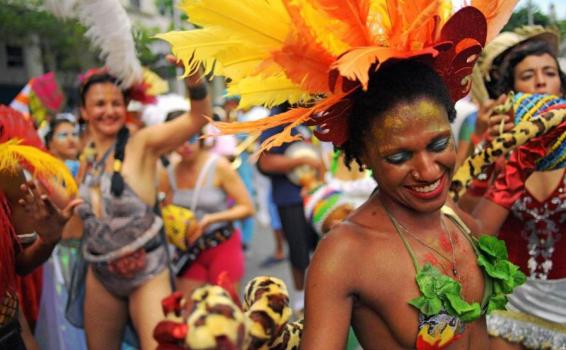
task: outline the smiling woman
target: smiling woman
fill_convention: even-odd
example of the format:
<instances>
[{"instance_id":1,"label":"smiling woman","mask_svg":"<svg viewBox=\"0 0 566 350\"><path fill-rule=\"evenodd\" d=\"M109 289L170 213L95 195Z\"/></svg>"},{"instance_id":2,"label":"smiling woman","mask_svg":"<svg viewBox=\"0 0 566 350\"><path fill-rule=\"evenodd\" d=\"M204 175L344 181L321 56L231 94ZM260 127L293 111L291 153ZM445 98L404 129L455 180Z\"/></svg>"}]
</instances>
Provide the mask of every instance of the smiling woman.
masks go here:
<instances>
[{"instance_id":1,"label":"smiling woman","mask_svg":"<svg viewBox=\"0 0 566 350\"><path fill-rule=\"evenodd\" d=\"M470 344L470 348L484 348L488 346L488 336L481 315L486 312L491 290L484 287L492 277L483 274L475 262L479 247L471 240L470 231L451 210L443 208L446 204L449 182L455 167L456 153L450 127L455 111L448 89L436 71L422 63L408 60L385 65L370 77L368 89L353 95L348 140L342 147L348 160L371 170L379 187L366 203L349 216L346 223L336 226L318 248L308 274L305 327L302 348L337 348L346 332L349 318L364 349L426 348L426 344L448 345L456 341ZM442 300L445 296L435 294L437 305L428 304L426 279L442 280L453 288L453 296L463 308L458 312ZM450 334L437 328L436 324L450 324ZM379 345L376 344L375 332L381 334ZM327 321L332 313L335 322ZM358 266L368 266L361 271Z\"/></svg>"},{"instance_id":2,"label":"smiling woman","mask_svg":"<svg viewBox=\"0 0 566 350\"><path fill-rule=\"evenodd\" d=\"M81 115L87 123L93 155L82 160L78 181L80 185L80 195L86 202L77 209L84 228L84 239L82 251L87 264L82 277L86 287L84 299L85 326L88 349L119 349L127 321L131 319L143 350L157 347L151 335L153 328L157 322L160 308L159 300L170 292L165 245L159 233L163 222L154 210L156 195L156 163L160 156L177 148L193 135L198 134L205 122L202 114L210 114L210 103L207 96L192 96L192 112L185 113L174 121L146 128L131 134L126 126L126 109L128 94L121 90L118 80L103 70L95 70L90 73L81 86ZM199 74L189 77L189 85L202 86Z\"/></svg>"}]
</instances>

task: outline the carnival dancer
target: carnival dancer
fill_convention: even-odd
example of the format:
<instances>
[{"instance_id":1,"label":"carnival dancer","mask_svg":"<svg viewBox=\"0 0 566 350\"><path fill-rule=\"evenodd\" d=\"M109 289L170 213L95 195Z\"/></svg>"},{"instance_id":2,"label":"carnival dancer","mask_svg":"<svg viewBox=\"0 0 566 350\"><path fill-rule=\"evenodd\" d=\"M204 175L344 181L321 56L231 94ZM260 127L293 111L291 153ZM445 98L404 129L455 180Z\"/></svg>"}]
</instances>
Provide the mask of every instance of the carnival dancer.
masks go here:
<instances>
[{"instance_id":1,"label":"carnival dancer","mask_svg":"<svg viewBox=\"0 0 566 350\"><path fill-rule=\"evenodd\" d=\"M120 89L119 82L104 70L90 71L81 86L81 116L87 122L94 149L94 157L85 160L79 174L80 192L86 203L78 207L78 213L84 224L82 252L87 263L84 302L84 324L89 349L119 349L127 322L131 320L139 338L141 349L152 349L156 346L150 334L158 320L159 300L171 292L165 245L159 233L163 223L154 210L156 199L156 163L161 155L173 150L199 131L205 123L204 115L210 115L210 104L205 83L200 79L200 75L193 75L188 82L192 110L172 122L143 129L130 136L125 126L127 94Z\"/></svg>"},{"instance_id":2,"label":"carnival dancer","mask_svg":"<svg viewBox=\"0 0 566 350\"><path fill-rule=\"evenodd\" d=\"M334 227L317 248L307 275L306 308L301 349L344 349L349 326L353 325L361 345L367 349L435 348L480 349L490 347L484 315L505 305L505 294L525 278L507 259L504 244L493 237L474 238L470 232L481 234L481 226L465 215L466 224L446 205L449 183L455 166L456 154L449 121L454 117L454 102L467 94L470 86L465 82L483 45L497 33L510 16L515 1L475 1L452 14L449 2L353 1L280 2L250 1L245 5L255 11L242 11L226 2L220 4L212 1L193 1L186 6L190 19L204 29L169 38L173 43L173 51L182 56L192 55L231 77L231 92L239 94L243 105L259 102L258 92L263 91L262 103L279 103L283 101L313 103L256 122L237 124L215 123L223 132L234 133L282 126L281 132L264 139L263 148L268 149L298 139L291 131L301 123L318 126L315 135L322 140L332 142L344 151L347 163L355 160L359 166L371 169L379 189L344 222ZM258 59L252 70L233 72L231 64L241 63L234 48L226 47L226 36L239 46L246 43L247 60ZM195 50L175 50L184 38ZM229 14L221 18L205 16L220 12ZM221 42L224 50L216 51L209 48ZM204 37L208 44L206 50L198 51ZM495 265L509 272L503 275ZM192 324L185 331L190 335L193 329Z\"/></svg>"},{"instance_id":3,"label":"carnival dancer","mask_svg":"<svg viewBox=\"0 0 566 350\"><path fill-rule=\"evenodd\" d=\"M30 332L19 334L22 327L25 331L27 326L19 323L26 320L22 317L18 322L18 300L16 294L16 274L25 275L43 263L48 258L59 239L72 210L79 202L73 201L62 211L58 210L48 197L35 182L25 182L24 169L35 176L47 185L54 177L72 184L72 178L63 164L42 150L43 146L30 119L11 109L0 105L0 252L0 274L0 349L33 349L37 347Z\"/></svg>"}]
</instances>

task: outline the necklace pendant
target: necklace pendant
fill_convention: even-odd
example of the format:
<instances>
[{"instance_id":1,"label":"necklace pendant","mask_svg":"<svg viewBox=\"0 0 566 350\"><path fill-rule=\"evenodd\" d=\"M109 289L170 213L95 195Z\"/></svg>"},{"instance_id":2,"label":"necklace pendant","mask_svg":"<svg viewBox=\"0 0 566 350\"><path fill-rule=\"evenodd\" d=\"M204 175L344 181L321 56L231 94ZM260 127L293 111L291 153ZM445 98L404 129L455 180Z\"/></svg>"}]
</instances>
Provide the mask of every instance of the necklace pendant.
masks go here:
<instances>
[{"instance_id":1,"label":"necklace pendant","mask_svg":"<svg viewBox=\"0 0 566 350\"><path fill-rule=\"evenodd\" d=\"M458 277L459 274L456 268L453 266L452 269L453 275L457 277Z\"/></svg>"}]
</instances>

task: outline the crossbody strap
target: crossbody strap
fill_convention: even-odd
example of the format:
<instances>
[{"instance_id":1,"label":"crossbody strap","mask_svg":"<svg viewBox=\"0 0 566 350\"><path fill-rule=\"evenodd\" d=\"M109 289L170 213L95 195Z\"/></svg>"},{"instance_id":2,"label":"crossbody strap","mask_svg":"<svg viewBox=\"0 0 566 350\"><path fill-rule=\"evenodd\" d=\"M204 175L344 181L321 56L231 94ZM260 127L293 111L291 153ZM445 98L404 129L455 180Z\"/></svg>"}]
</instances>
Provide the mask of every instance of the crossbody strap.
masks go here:
<instances>
[{"instance_id":1,"label":"crossbody strap","mask_svg":"<svg viewBox=\"0 0 566 350\"><path fill-rule=\"evenodd\" d=\"M199 195L202 188L203 183L211 167L216 161L218 158L218 156L214 154L211 154L204 165L199 174L197 179L193 193L190 209L193 212L195 212L198 200Z\"/></svg>"}]
</instances>

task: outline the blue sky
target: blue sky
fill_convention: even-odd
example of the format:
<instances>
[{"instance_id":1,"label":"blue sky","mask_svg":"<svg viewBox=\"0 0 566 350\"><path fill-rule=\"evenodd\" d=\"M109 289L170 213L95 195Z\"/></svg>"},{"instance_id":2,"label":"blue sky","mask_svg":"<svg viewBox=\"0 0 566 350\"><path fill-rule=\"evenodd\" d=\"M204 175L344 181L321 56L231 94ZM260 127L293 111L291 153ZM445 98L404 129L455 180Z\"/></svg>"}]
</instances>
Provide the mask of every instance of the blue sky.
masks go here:
<instances>
[{"instance_id":1,"label":"blue sky","mask_svg":"<svg viewBox=\"0 0 566 350\"><path fill-rule=\"evenodd\" d=\"M566 19L566 1L562 0L532 0L533 4L537 5L543 13L548 14L550 4L553 3L555 6L558 19ZM517 7L524 7L528 2L527 0L520 0Z\"/></svg>"}]
</instances>

